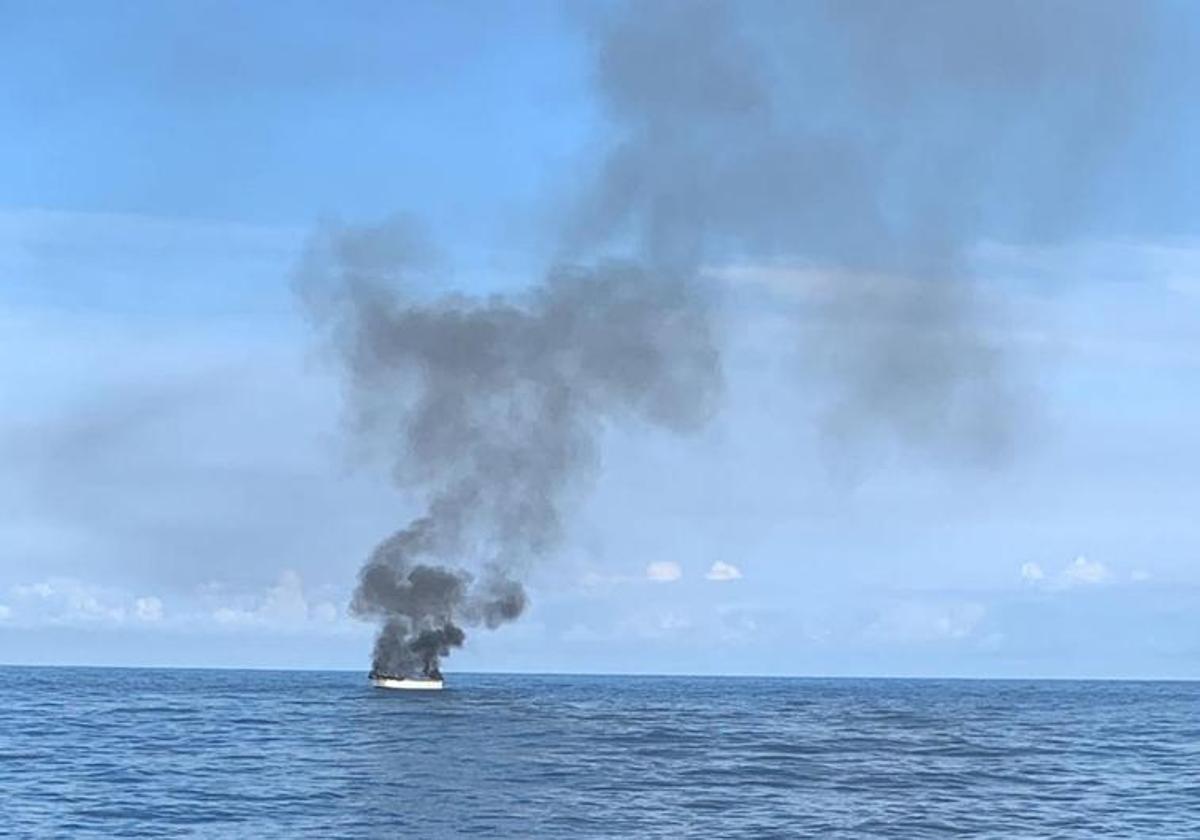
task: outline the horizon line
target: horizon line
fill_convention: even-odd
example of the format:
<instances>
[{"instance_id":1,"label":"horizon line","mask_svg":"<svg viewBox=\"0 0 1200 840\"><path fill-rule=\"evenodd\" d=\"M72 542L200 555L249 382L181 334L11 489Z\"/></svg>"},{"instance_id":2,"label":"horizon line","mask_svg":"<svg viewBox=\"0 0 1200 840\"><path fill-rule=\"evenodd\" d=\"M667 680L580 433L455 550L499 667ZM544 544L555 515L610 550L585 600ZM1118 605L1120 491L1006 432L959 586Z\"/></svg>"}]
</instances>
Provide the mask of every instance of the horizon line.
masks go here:
<instances>
[{"instance_id":1,"label":"horizon line","mask_svg":"<svg viewBox=\"0 0 1200 840\"><path fill-rule=\"evenodd\" d=\"M703 679L728 680L783 680L816 681L840 680L855 681L910 681L1011 682L1108 682L1151 683L1198 683L1200 677L1108 676L1021 676L862 674L789 674L583 671L573 672L543 671L490 671L446 671L446 676L591 677L600 678ZM370 669L259 666L173 665L66 664L56 663L36 664L0 662L0 669L185 671L288 673L365 674Z\"/></svg>"}]
</instances>

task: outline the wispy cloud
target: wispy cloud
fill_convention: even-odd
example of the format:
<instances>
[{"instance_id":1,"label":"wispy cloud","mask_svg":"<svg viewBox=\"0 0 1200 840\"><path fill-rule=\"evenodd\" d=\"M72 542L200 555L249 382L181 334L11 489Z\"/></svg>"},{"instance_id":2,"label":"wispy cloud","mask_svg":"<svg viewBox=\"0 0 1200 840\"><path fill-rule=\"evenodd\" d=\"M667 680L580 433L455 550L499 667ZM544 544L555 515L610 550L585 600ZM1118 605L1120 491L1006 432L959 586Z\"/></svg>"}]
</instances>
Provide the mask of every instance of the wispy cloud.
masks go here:
<instances>
[{"instance_id":1,"label":"wispy cloud","mask_svg":"<svg viewBox=\"0 0 1200 840\"><path fill-rule=\"evenodd\" d=\"M647 579L656 582L664 583L677 581L682 578L683 572L681 565L673 561L656 561L647 565L645 572Z\"/></svg>"},{"instance_id":2,"label":"wispy cloud","mask_svg":"<svg viewBox=\"0 0 1200 840\"><path fill-rule=\"evenodd\" d=\"M210 305L220 296L246 307L263 287L264 278L281 278L301 247L306 229L113 213L86 213L28 209L0 208L0 272L10 283L6 297L36 299L69 292L78 300L94 300L105 307L124 305L131 309L151 305L183 311L187 306ZM220 276L227 282L212 284L212 276ZM144 282L151 272L157 282Z\"/></svg>"},{"instance_id":3,"label":"wispy cloud","mask_svg":"<svg viewBox=\"0 0 1200 840\"><path fill-rule=\"evenodd\" d=\"M694 623L691 617L687 614L678 610L669 610L664 612L644 615L626 620L619 625L618 630L624 635L631 635L635 637L651 639L672 637L690 631L694 628Z\"/></svg>"},{"instance_id":4,"label":"wispy cloud","mask_svg":"<svg viewBox=\"0 0 1200 840\"><path fill-rule=\"evenodd\" d=\"M1085 241L1049 248L985 241L973 249L971 259L979 275L989 281L980 291L988 311L980 314L982 331L994 345L1041 353L1067 354L1079 360L1145 367L1200 367L1200 345L1188 321L1179 319L1180 304L1189 305L1200 297L1200 241ZM797 306L808 312L824 312L824 307L846 295L866 301L911 295L916 281L908 278L853 271L834 265L781 261L715 266L709 274L736 292L749 291L769 299L768 311L777 311L780 306ZM922 327L893 319L904 312L879 305L867 311L851 310L858 328L916 330ZM1058 290L1053 296L1043 293L1047 287Z\"/></svg>"},{"instance_id":5,"label":"wispy cloud","mask_svg":"<svg viewBox=\"0 0 1200 840\"><path fill-rule=\"evenodd\" d=\"M178 596L172 599L170 609L162 597L152 594L134 593L69 577L54 577L30 583L11 586L4 594L4 603L0 605L0 619L22 627L62 626L127 627L149 627L160 625L189 629L250 628L268 631L343 627L349 624L331 596L312 593L295 570L284 570L275 584L258 594L235 591L220 583L203 586L193 597Z\"/></svg>"},{"instance_id":6,"label":"wispy cloud","mask_svg":"<svg viewBox=\"0 0 1200 840\"><path fill-rule=\"evenodd\" d=\"M161 600L156 597L150 596L137 598L134 603L134 614L141 620L151 622L156 622L162 620L163 616L163 605Z\"/></svg>"},{"instance_id":7,"label":"wispy cloud","mask_svg":"<svg viewBox=\"0 0 1200 840\"><path fill-rule=\"evenodd\" d=\"M907 601L886 606L866 628L863 634L869 641L892 643L918 643L962 640L972 636L987 614L987 608L982 604L975 602L934 603L928 602Z\"/></svg>"}]
</instances>

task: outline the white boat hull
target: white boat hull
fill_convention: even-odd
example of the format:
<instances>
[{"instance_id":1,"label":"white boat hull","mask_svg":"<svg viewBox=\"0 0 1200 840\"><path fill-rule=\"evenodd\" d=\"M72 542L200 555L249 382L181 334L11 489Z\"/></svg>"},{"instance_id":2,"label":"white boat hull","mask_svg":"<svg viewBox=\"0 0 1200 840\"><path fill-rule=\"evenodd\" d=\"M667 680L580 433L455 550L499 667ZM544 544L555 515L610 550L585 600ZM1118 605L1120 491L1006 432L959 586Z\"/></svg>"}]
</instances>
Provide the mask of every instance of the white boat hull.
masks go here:
<instances>
[{"instance_id":1,"label":"white boat hull","mask_svg":"<svg viewBox=\"0 0 1200 840\"><path fill-rule=\"evenodd\" d=\"M386 689L427 691L432 690L442 690L444 686L443 680L435 679L397 678L393 677L370 677L373 686Z\"/></svg>"}]
</instances>

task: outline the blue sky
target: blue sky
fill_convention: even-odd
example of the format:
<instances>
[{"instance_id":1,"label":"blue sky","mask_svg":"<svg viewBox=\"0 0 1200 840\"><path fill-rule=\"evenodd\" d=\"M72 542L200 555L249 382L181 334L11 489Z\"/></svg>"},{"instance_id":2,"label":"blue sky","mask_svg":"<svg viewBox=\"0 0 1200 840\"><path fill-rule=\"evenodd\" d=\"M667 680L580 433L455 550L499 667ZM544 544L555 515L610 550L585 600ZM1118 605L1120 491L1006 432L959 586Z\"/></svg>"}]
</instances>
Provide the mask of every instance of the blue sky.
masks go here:
<instances>
[{"instance_id":1,"label":"blue sky","mask_svg":"<svg viewBox=\"0 0 1200 840\"><path fill-rule=\"evenodd\" d=\"M608 8L539 3L291 4L287 9L222 3L0 3L0 464L0 662L360 668L373 632L345 611L361 558L416 509L345 435L342 386L293 296L290 280L308 235L323 219L370 222L397 211L419 216L446 255L425 291L476 294L524 288L554 255L556 218L614 129L595 93L587 18ZM532 611L519 623L473 637L451 667L484 670L999 676L1200 676L1199 486L1200 248L1194 224L1200 210L1200 112L1190 100L1200 16L1186 3L1146 6L1147 32L1120 125L1088 128L1112 136L1069 224L1032 224L1013 198L1048 165L1042 117L1075 101L1070 90L1004 100L999 110L1007 137L964 256L979 281L980 325L1005 356L1021 418L1012 455L985 464L927 440L916 446L884 431L832 450L826 441L832 402L820 300L831 284L875 283L813 253L713 254L705 271L718 297L727 393L717 417L686 439L621 424L605 429L596 480L574 507L561 555L531 570ZM899 157L953 142L988 145L999 124L977 116L969 97L935 96L940 80L912 72L923 98L853 111L821 77L794 83L781 70L785 117L885 136L892 119L924 127L932 137ZM838 42L822 44L820 6L765 5L751 25L765 39L795 35L814 48L813 66L842 73ZM914 210L899 200L885 214Z\"/></svg>"}]
</instances>

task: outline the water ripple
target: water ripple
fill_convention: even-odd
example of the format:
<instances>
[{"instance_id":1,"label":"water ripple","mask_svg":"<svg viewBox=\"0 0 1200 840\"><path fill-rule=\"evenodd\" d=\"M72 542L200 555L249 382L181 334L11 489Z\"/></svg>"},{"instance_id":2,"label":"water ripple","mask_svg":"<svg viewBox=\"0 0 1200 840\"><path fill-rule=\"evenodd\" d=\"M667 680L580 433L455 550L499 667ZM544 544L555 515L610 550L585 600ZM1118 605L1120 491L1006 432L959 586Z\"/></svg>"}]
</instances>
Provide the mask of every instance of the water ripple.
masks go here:
<instances>
[{"instance_id":1,"label":"water ripple","mask_svg":"<svg viewBox=\"0 0 1200 840\"><path fill-rule=\"evenodd\" d=\"M0 673L0 805L5 830L17 836L148 837L315 836L708 837L1200 837L1200 685L1184 683L1111 683L456 676L445 693L415 696L371 690L359 674L75 669L41 669L1 668Z\"/></svg>"}]
</instances>

